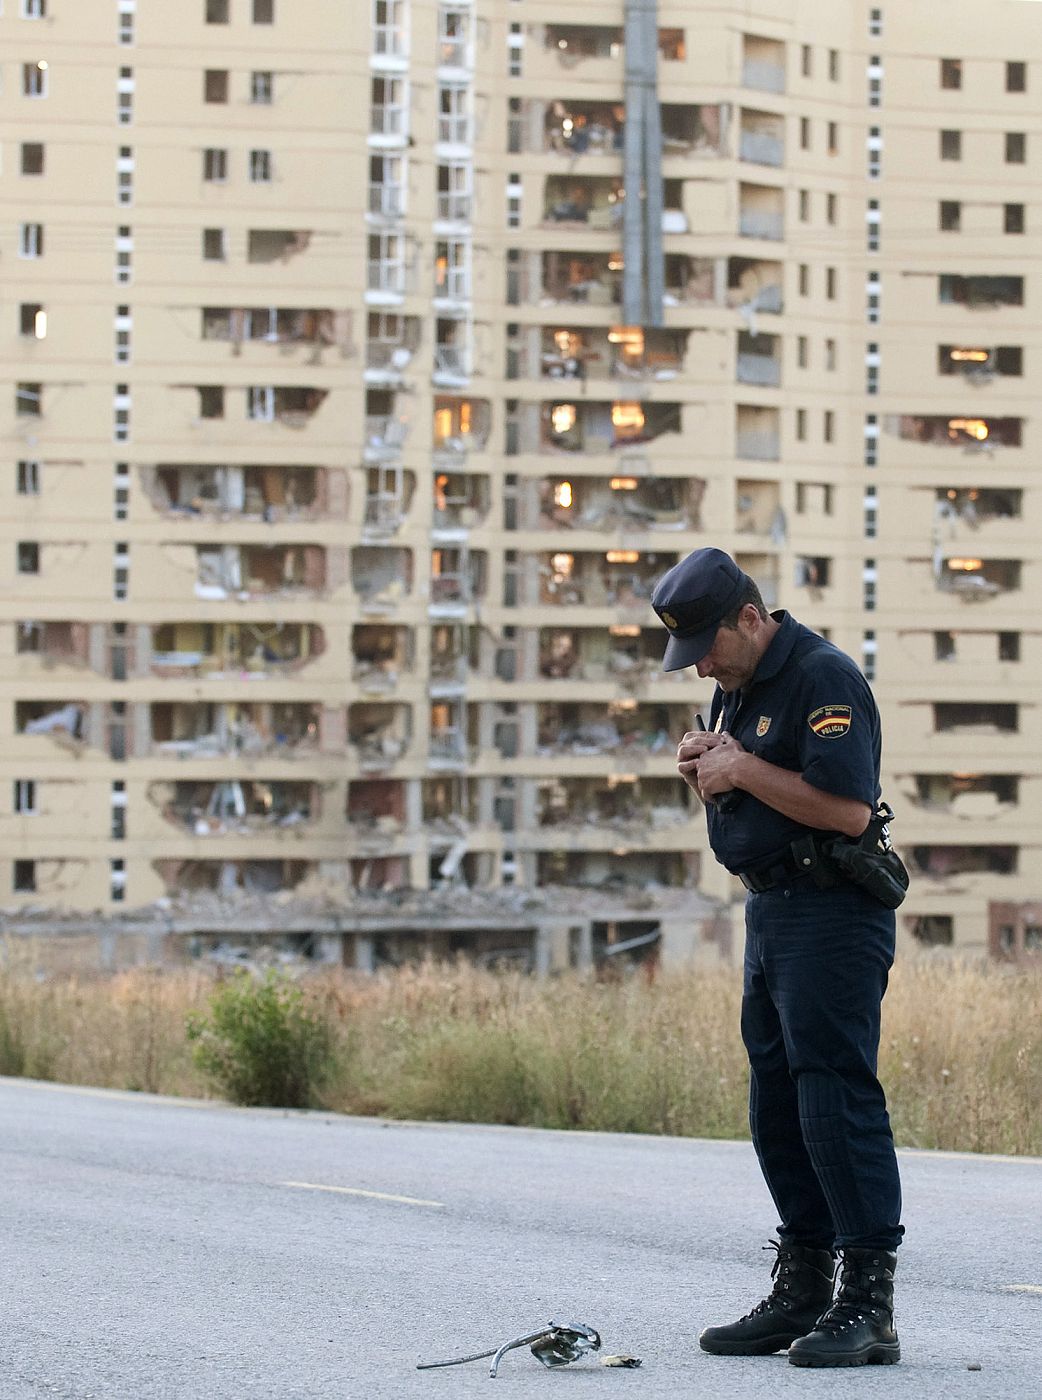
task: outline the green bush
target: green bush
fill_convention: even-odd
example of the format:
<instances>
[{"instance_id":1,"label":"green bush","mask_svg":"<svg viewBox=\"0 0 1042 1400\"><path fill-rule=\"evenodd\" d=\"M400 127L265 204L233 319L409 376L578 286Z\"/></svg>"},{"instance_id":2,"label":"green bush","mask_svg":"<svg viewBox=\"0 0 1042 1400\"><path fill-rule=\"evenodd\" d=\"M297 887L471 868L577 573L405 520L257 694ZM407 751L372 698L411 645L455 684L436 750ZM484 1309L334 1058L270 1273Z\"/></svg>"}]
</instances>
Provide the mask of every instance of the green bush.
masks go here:
<instances>
[{"instance_id":1,"label":"green bush","mask_svg":"<svg viewBox=\"0 0 1042 1400\"><path fill-rule=\"evenodd\" d=\"M273 971L259 981L244 970L218 986L210 996L207 1014L191 1013L186 1020L187 1038L194 1043L194 1062L230 1100L242 1106L315 1107L320 1089L333 1069L333 1041L329 1026L309 1008L300 987Z\"/></svg>"}]
</instances>

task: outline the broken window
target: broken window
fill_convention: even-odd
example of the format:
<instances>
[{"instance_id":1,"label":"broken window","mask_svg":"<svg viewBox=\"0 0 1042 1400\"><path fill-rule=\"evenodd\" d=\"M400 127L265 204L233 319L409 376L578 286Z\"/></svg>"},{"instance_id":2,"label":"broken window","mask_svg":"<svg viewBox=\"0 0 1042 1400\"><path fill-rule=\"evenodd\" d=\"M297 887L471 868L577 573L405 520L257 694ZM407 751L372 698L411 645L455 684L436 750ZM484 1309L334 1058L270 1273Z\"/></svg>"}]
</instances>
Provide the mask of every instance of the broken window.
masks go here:
<instances>
[{"instance_id":1,"label":"broken window","mask_svg":"<svg viewBox=\"0 0 1042 1400\"><path fill-rule=\"evenodd\" d=\"M307 249L310 243L312 235L310 230L251 229L247 233L247 260L252 263L265 263L277 261L288 261L290 257Z\"/></svg>"},{"instance_id":2,"label":"broken window","mask_svg":"<svg viewBox=\"0 0 1042 1400\"><path fill-rule=\"evenodd\" d=\"M936 702L933 706L934 732L943 733L957 732L975 734L1013 733L1019 730L1019 706L1013 703L987 702Z\"/></svg>"},{"instance_id":3,"label":"broken window","mask_svg":"<svg viewBox=\"0 0 1042 1400\"><path fill-rule=\"evenodd\" d=\"M940 274L938 278L938 299L943 304L958 304L973 307L987 307L1004 305L1019 306L1024 304L1024 279L1020 276L962 276L950 274Z\"/></svg>"},{"instance_id":4,"label":"broken window","mask_svg":"<svg viewBox=\"0 0 1042 1400\"><path fill-rule=\"evenodd\" d=\"M16 384L15 407L16 416L23 417L37 417L42 415L42 393L43 385L39 382L20 382Z\"/></svg>"},{"instance_id":5,"label":"broken window","mask_svg":"<svg viewBox=\"0 0 1042 1400\"><path fill-rule=\"evenodd\" d=\"M961 89L962 83L962 59L942 58L940 62L940 85L942 89L953 90Z\"/></svg>"},{"instance_id":6,"label":"broken window","mask_svg":"<svg viewBox=\"0 0 1042 1400\"><path fill-rule=\"evenodd\" d=\"M954 921L952 915L912 915L907 921L910 932L915 941L926 946L952 946L954 939Z\"/></svg>"}]
</instances>

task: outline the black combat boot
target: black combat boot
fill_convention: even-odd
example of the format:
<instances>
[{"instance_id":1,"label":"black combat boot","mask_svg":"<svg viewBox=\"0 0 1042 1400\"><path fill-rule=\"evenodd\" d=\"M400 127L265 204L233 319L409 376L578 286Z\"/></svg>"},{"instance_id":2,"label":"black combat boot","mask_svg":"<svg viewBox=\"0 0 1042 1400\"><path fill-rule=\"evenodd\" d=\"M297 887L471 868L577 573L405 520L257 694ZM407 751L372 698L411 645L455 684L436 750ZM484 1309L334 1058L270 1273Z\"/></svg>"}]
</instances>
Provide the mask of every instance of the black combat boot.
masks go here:
<instances>
[{"instance_id":1,"label":"black combat boot","mask_svg":"<svg viewBox=\"0 0 1042 1400\"><path fill-rule=\"evenodd\" d=\"M788 1359L793 1365L811 1367L833 1367L897 1363L900 1358L900 1343L893 1325L893 1284L896 1256L894 1252L860 1248L845 1248L843 1254L838 1292L835 1301L813 1329L790 1347Z\"/></svg>"},{"instance_id":2,"label":"black combat boot","mask_svg":"<svg viewBox=\"0 0 1042 1400\"><path fill-rule=\"evenodd\" d=\"M720 1355L767 1355L785 1348L811 1330L832 1299L834 1262L831 1251L773 1242L768 1247L778 1251L772 1271L774 1284L770 1295L734 1324L706 1328L700 1335L699 1344L704 1351Z\"/></svg>"}]
</instances>

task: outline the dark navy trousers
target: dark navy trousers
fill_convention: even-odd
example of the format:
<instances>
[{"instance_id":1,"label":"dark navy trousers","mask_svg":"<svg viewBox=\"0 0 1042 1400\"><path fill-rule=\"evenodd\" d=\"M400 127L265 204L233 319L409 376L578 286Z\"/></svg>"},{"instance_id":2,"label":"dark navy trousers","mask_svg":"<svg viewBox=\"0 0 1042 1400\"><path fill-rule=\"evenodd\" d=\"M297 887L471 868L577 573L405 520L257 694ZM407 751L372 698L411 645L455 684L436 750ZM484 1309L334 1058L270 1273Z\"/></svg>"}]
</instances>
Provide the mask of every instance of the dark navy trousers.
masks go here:
<instances>
[{"instance_id":1,"label":"dark navy trousers","mask_svg":"<svg viewBox=\"0 0 1042 1400\"><path fill-rule=\"evenodd\" d=\"M884 1094L877 1078L880 1010L895 949L895 914L852 884L822 892L805 876L787 886L747 897L742 1032L750 1063L750 1123L756 1154L780 1217L779 1235L785 1242L814 1247L846 1246L895 1249L902 1239L900 1182Z\"/></svg>"}]
</instances>

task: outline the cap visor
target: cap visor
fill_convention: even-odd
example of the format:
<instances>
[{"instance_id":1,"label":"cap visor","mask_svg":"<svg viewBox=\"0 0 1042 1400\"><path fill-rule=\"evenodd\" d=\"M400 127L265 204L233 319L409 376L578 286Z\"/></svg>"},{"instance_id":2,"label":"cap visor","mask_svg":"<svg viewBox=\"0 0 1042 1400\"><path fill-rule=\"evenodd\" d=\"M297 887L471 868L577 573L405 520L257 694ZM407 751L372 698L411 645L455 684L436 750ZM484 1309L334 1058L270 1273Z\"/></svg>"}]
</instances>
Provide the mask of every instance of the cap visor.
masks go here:
<instances>
[{"instance_id":1,"label":"cap visor","mask_svg":"<svg viewBox=\"0 0 1042 1400\"><path fill-rule=\"evenodd\" d=\"M662 669L665 673L697 665L711 649L720 623L716 623L711 627L687 637L670 636L664 653Z\"/></svg>"}]
</instances>

